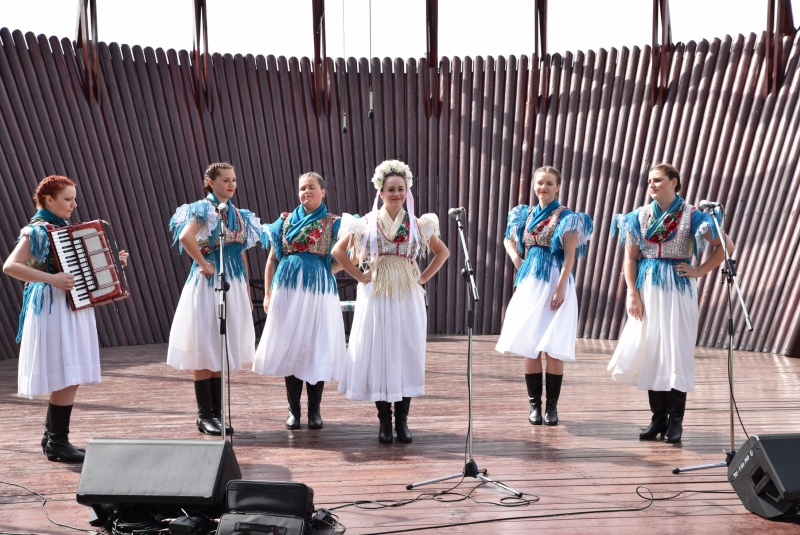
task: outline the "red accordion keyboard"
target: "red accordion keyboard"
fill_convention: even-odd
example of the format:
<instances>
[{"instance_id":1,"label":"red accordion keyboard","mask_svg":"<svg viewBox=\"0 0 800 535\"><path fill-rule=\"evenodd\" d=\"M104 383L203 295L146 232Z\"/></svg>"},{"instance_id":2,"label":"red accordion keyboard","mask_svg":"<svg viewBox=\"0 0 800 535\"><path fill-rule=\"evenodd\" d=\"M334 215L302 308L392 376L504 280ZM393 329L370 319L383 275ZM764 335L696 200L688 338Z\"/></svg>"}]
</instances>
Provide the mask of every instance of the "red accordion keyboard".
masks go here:
<instances>
[{"instance_id":1,"label":"red accordion keyboard","mask_svg":"<svg viewBox=\"0 0 800 535\"><path fill-rule=\"evenodd\" d=\"M64 227L49 231L50 241L59 269L63 272L72 274L76 279L72 290L67 291L68 300L72 309L76 310L105 304L129 297L128 285L119 258L119 252L110 227L106 221L96 220Z\"/></svg>"}]
</instances>

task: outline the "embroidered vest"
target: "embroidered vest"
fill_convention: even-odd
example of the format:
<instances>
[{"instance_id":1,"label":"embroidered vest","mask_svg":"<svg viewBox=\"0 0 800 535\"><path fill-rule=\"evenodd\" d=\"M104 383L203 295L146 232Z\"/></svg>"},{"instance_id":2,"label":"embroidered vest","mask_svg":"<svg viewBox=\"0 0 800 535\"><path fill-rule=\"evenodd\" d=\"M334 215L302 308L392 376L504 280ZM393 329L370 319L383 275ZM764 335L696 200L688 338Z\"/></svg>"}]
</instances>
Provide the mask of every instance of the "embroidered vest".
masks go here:
<instances>
[{"instance_id":1,"label":"embroidered vest","mask_svg":"<svg viewBox=\"0 0 800 535\"><path fill-rule=\"evenodd\" d=\"M385 234L380 224L378 224L377 241L380 256L400 256L407 257L413 260L416 258L419 248L417 239L414 241L409 249L409 243L410 221L407 213L402 226L399 228L394 240L390 240Z\"/></svg>"},{"instance_id":2,"label":"embroidered vest","mask_svg":"<svg viewBox=\"0 0 800 535\"><path fill-rule=\"evenodd\" d=\"M329 255L332 238L332 234L333 224L339 216L329 213L326 217L306 226L299 237L295 241L289 242L285 236L292 226L289 222L291 213L283 213L284 222L282 229L282 250L284 255L302 252L307 252L320 255Z\"/></svg>"},{"instance_id":3,"label":"embroidered vest","mask_svg":"<svg viewBox=\"0 0 800 535\"><path fill-rule=\"evenodd\" d=\"M533 218L533 209L531 209L528 217L525 222L525 229L523 233L523 243L526 250L531 247L537 245L545 247L549 249L562 212L567 208L563 206L560 206L554 210L548 218L538 224L532 233L528 231L529 224Z\"/></svg>"},{"instance_id":4,"label":"embroidered vest","mask_svg":"<svg viewBox=\"0 0 800 535\"><path fill-rule=\"evenodd\" d=\"M236 209L237 223L238 230L232 232L227 225L224 226L223 243L226 245L234 243L238 243L242 245L246 242L247 236L244 221L240 213ZM210 254L219 249L219 238L215 238L215 243L209 243L210 237L203 239L197 241L201 252L204 256Z\"/></svg>"},{"instance_id":5,"label":"embroidered vest","mask_svg":"<svg viewBox=\"0 0 800 535\"><path fill-rule=\"evenodd\" d=\"M652 242L646 239L647 224L652 212L652 208L649 204L639 209L639 223L642 237L641 258L692 259L694 243L691 233L691 223L694 207L686 203L681 216L678 227L673 238L663 242Z\"/></svg>"}]
</instances>

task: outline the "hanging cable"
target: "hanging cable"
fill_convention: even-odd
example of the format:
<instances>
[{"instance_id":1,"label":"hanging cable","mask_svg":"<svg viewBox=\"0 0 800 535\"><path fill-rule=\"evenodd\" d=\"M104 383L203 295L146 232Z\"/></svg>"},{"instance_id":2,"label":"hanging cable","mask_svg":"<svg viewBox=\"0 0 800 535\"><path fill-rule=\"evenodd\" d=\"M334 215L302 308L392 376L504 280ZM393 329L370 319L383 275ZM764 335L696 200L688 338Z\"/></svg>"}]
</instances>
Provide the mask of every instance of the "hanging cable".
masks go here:
<instances>
[{"instance_id":1,"label":"hanging cable","mask_svg":"<svg viewBox=\"0 0 800 535\"><path fill-rule=\"evenodd\" d=\"M371 4L371 0L369 0L369 62L371 66L372 54L372 25ZM368 118L373 120L374 114L373 98L372 83L371 76L370 76L369 99L369 105Z\"/></svg>"}]
</instances>

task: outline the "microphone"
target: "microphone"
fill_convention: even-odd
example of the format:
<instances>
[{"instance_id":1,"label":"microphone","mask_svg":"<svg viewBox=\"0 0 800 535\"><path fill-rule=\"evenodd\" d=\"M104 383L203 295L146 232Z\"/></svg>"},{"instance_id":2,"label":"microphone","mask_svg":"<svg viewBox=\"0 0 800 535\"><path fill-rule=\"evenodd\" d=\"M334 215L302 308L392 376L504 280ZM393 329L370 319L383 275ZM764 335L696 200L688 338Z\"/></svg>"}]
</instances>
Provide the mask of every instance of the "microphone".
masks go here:
<instances>
[{"instance_id":1,"label":"microphone","mask_svg":"<svg viewBox=\"0 0 800 535\"><path fill-rule=\"evenodd\" d=\"M449 217L454 218L454 219L461 215L466 211L463 207L459 207L457 208L451 208L448 212Z\"/></svg>"},{"instance_id":2,"label":"microphone","mask_svg":"<svg viewBox=\"0 0 800 535\"><path fill-rule=\"evenodd\" d=\"M722 204L718 202L714 202L706 200L701 200L698 205L698 207L702 210L704 210L710 208L720 208L724 206Z\"/></svg>"},{"instance_id":3,"label":"microphone","mask_svg":"<svg viewBox=\"0 0 800 535\"><path fill-rule=\"evenodd\" d=\"M228 207L227 203L223 202L224 203L219 203L218 207L218 211L220 214L224 214L227 212L228 208Z\"/></svg>"}]
</instances>

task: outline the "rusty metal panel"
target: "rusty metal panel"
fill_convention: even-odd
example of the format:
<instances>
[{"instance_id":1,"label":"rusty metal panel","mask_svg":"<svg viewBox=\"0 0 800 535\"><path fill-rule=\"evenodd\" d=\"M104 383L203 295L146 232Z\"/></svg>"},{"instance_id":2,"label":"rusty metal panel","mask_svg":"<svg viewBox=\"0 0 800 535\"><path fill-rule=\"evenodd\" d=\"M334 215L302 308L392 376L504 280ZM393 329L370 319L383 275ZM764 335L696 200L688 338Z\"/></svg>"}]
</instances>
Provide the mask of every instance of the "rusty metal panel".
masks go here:
<instances>
[{"instance_id":1,"label":"rusty metal panel","mask_svg":"<svg viewBox=\"0 0 800 535\"><path fill-rule=\"evenodd\" d=\"M497 334L512 290L514 273L502 245L506 214L515 204L536 202L530 183L532 170L551 163L562 170L561 203L591 215L597 227L588 258L577 263L575 276L580 306L579 335L615 339L626 320L621 248L608 235L611 217L647 202L646 171L658 161L671 161L682 171L685 197L694 204L705 198L724 202L728 215L725 225L737 245L740 281L757 329L749 334L737 310L735 344L740 349L800 355L800 230L800 40L796 32L780 41L784 67L776 92L768 84L767 33L672 45L670 62L654 72L652 61L664 51L649 47L521 57L438 58L431 73L427 59L320 58L330 76L330 113L317 113L317 83L309 58L215 54L208 57L207 103L197 104L197 67L190 52L97 43L99 80L93 100L87 96L82 57L69 41L1 29L0 36L0 177L8 186L0 195L1 256L5 258L34 207L29 195L40 178L53 173L70 175L80 185L78 219L109 219L122 246L130 250L132 298L115 307L98 308L98 326L103 346L164 342L190 262L172 249L166 226L176 206L200 198L202 170L210 161L228 160L236 166L240 184L235 204L251 209L267 223L296 206L296 178L303 172L317 170L328 180L328 204L334 212L365 213L372 205L371 171L383 158L401 158L413 166L418 213L437 212L443 237L454 254L440 274L429 283L429 332L464 333L465 292L457 233L446 209L458 205L467 207L467 231L481 297L476 309L476 333ZM698 345L721 347L727 342L724 286L717 271L700 282ZM22 285L2 276L0 287L7 297L0 313L0 358L13 358ZM252 278L261 278L266 260L262 250L252 250L248 257ZM431 79L436 72L442 113L429 113ZM649 105L657 88L664 101ZM342 127L344 110L348 117L347 134Z\"/></svg>"}]
</instances>

